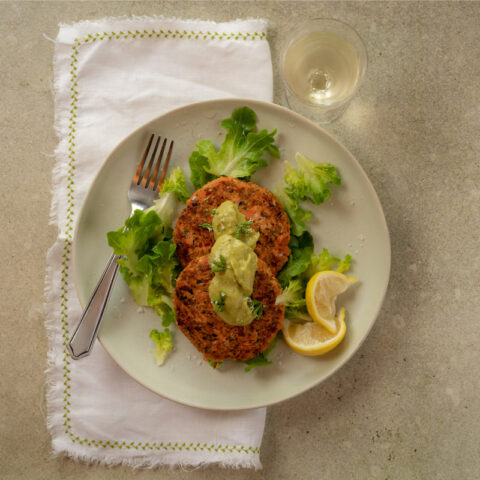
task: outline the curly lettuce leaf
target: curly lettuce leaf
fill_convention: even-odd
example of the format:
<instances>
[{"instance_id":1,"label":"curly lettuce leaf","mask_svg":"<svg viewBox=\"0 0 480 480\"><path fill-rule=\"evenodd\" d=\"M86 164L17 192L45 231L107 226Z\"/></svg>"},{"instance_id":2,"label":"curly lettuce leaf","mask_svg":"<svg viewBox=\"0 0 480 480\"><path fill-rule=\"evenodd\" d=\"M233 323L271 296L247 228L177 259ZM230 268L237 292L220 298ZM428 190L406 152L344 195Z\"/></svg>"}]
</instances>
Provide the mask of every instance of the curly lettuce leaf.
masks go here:
<instances>
[{"instance_id":1,"label":"curly lettuce leaf","mask_svg":"<svg viewBox=\"0 0 480 480\"><path fill-rule=\"evenodd\" d=\"M114 253L123 257L118 262L136 276L138 273L136 267L141 257L152 248L159 241L163 240L169 233L167 228L159 216L155 211L145 212L147 211L136 210L133 215L126 220L124 225L119 230L107 232L107 237L109 245L113 248Z\"/></svg>"},{"instance_id":2,"label":"curly lettuce leaf","mask_svg":"<svg viewBox=\"0 0 480 480\"><path fill-rule=\"evenodd\" d=\"M305 273L305 277L308 279L318 272L328 270L330 270L333 264L340 262L340 258L335 257L331 255L328 249L324 248L320 254L316 255L312 255L311 262L309 267Z\"/></svg>"},{"instance_id":3,"label":"curly lettuce leaf","mask_svg":"<svg viewBox=\"0 0 480 480\"><path fill-rule=\"evenodd\" d=\"M182 203L186 203L187 199L190 197L190 193L187 188L186 184L186 180L184 175L182 171L179 167L174 167L171 171L169 176L165 178L159 193L160 197L167 193L173 193L176 199Z\"/></svg>"},{"instance_id":4,"label":"curly lettuce leaf","mask_svg":"<svg viewBox=\"0 0 480 480\"><path fill-rule=\"evenodd\" d=\"M189 158L190 171L191 171L190 179L196 191L204 185L217 177L207 172L206 169L209 165L208 159L205 156L201 155L199 151L193 151Z\"/></svg>"},{"instance_id":5,"label":"curly lettuce leaf","mask_svg":"<svg viewBox=\"0 0 480 480\"><path fill-rule=\"evenodd\" d=\"M309 232L305 231L301 236L291 236L289 245L290 251L290 255L288 261L277 276L277 278L281 286L284 287L295 277L300 275L307 270L311 263L311 257L314 251L314 247L313 238Z\"/></svg>"},{"instance_id":6,"label":"curly lettuce leaf","mask_svg":"<svg viewBox=\"0 0 480 480\"><path fill-rule=\"evenodd\" d=\"M167 326L175 320L173 306L171 298L177 273L178 261L174 253L176 247L172 239L158 241L154 246L139 250L133 256L129 252L134 249L133 245L126 250L113 249L117 255L129 254L129 256L123 256L117 261L120 265L120 271L131 292L133 299L138 305L153 307L157 314L161 316L163 325ZM109 244L113 246L111 239L116 237L109 232ZM130 229L126 236L130 236Z\"/></svg>"},{"instance_id":7,"label":"curly lettuce leaf","mask_svg":"<svg viewBox=\"0 0 480 480\"><path fill-rule=\"evenodd\" d=\"M155 329L151 331L149 336L155 343L156 349L155 347L154 353L156 360L158 366L162 366L166 359L168 354L173 346L172 337L171 333L167 327L161 332Z\"/></svg>"},{"instance_id":8,"label":"curly lettuce leaf","mask_svg":"<svg viewBox=\"0 0 480 480\"><path fill-rule=\"evenodd\" d=\"M276 305L284 305L287 307L301 307L305 305L305 296L304 298L305 287L303 283L300 279L292 279L288 284L283 290L281 294L276 298Z\"/></svg>"},{"instance_id":9,"label":"curly lettuce leaf","mask_svg":"<svg viewBox=\"0 0 480 480\"><path fill-rule=\"evenodd\" d=\"M179 167L175 167L165 179L160 190L158 199L154 201L152 206L145 210L145 212L155 211L165 225L171 225L172 221L173 215L178 206L185 203L190 196L190 192L188 190L185 177L182 171Z\"/></svg>"},{"instance_id":10,"label":"curly lettuce leaf","mask_svg":"<svg viewBox=\"0 0 480 480\"><path fill-rule=\"evenodd\" d=\"M304 210L300 205L298 200L290 197L283 186L278 185L273 189L273 193L282 205L284 208L290 221L291 233L296 236L302 235L306 230L306 225L310 218L312 212Z\"/></svg>"},{"instance_id":11,"label":"curly lettuce leaf","mask_svg":"<svg viewBox=\"0 0 480 480\"><path fill-rule=\"evenodd\" d=\"M137 209L119 230L107 233L108 244L113 248L115 254L121 257L118 261L120 266L119 270L130 289L133 299L138 305L152 307L162 318L162 325L167 326L175 320L173 304L171 298L179 268L179 264L175 254L176 246L173 242L171 224L174 211L180 204L184 204L190 195L186 185L185 175L177 166L163 182L158 198L151 207L143 211Z\"/></svg>"},{"instance_id":12,"label":"curly lettuce leaf","mask_svg":"<svg viewBox=\"0 0 480 480\"><path fill-rule=\"evenodd\" d=\"M175 320L174 307L171 298L173 293L175 280L177 276L177 270L178 262L175 253L176 246L171 239L168 240L159 242L152 250L150 255L144 255L139 262L136 268L144 273L144 278L148 283L148 287L146 293L147 297L145 305L154 308L156 313L162 317L162 326L168 326Z\"/></svg>"},{"instance_id":13,"label":"curly lettuce leaf","mask_svg":"<svg viewBox=\"0 0 480 480\"><path fill-rule=\"evenodd\" d=\"M143 211L137 210L125 223L119 230L108 232L107 237L109 245L113 248L115 254L120 255L118 262L120 266L119 270L130 289L133 299L138 305L153 307L157 314L161 315L163 324L167 325L174 320L174 312L171 298L178 269L178 261L175 255L176 246L173 242L171 228L167 227L155 210Z\"/></svg>"},{"instance_id":14,"label":"curly lettuce leaf","mask_svg":"<svg viewBox=\"0 0 480 480\"><path fill-rule=\"evenodd\" d=\"M269 132L266 129L256 132L257 117L254 111L247 107L240 107L233 111L232 116L222 121L221 126L227 130L225 139L218 153L210 140L201 140L196 144L197 150L191 154L189 161L192 173L191 178L192 182L197 189L214 178L222 176L230 176L238 178L248 178L261 168L265 167L268 163L264 156L267 152L276 158L280 156L279 150L274 143L276 130Z\"/></svg>"},{"instance_id":15,"label":"curly lettuce leaf","mask_svg":"<svg viewBox=\"0 0 480 480\"><path fill-rule=\"evenodd\" d=\"M285 317L291 320L297 320L310 321L311 319L307 311L306 307L305 294L306 284L299 276L290 281L276 300L276 304L285 305Z\"/></svg>"},{"instance_id":16,"label":"curly lettuce leaf","mask_svg":"<svg viewBox=\"0 0 480 480\"><path fill-rule=\"evenodd\" d=\"M345 272L349 270L353 259L352 259L351 255L347 254L346 254L343 260L341 260L336 270L341 273Z\"/></svg>"},{"instance_id":17,"label":"curly lettuce leaf","mask_svg":"<svg viewBox=\"0 0 480 480\"><path fill-rule=\"evenodd\" d=\"M330 254L331 253L325 247L320 254L316 255L312 255L311 259L311 263L304 275L307 280L317 273L321 271L331 270L334 269L342 273L347 271L350 267L352 260L352 255L346 254L343 260Z\"/></svg>"},{"instance_id":18,"label":"curly lettuce leaf","mask_svg":"<svg viewBox=\"0 0 480 480\"><path fill-rule=\"evenodd\" d=\"M340 185L341 180L336 169L333 165L325 163L316 163L297 151L295 158L297 167L295 168L285 161L285 175L284 179L288 186L286 190L288 195L293 199L301 201L309 200L318 205L324 202L331 194L330 184L336 185Z\"/></svg>"}]
</instances>

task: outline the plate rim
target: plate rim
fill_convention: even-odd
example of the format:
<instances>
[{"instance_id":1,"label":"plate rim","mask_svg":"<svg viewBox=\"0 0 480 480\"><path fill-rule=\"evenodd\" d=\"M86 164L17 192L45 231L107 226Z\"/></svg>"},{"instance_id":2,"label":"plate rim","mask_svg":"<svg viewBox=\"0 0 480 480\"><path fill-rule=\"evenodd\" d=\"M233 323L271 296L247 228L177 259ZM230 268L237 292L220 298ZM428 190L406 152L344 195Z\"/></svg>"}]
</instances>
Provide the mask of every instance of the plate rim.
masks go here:
<instances>
[{"instance_id":1,"label":"plate rim","mask_svg":"<svg viewBox=\"0 0 480 480\"><path fill-rule=\"evenodd\" d=\"M171 397L167 394L160 393L147 385L127 371L116 359L104 342L100 330L97 339L116 365L132 379L150 391L161 397L182 405L208 410L223 411L231 411L246 410L271 406L292 399L321 384L345 366L359 350L374 326L384 303L390 280L391 268L391 240L388 226L381 202L369 178L360 163L355 157L337 138L320 126L302 115L279 104L255 99L236 97L227 97L190 103L167 111L145 122L119 141L105 158L92 180L90 185L85 194L82 204L77 213L72 244L72 272L76 296L82 309L84 309L88 299L83 299L80 290L77 265L78 259L77 249L80 221L85 213L87 201L98 179L109 163L110 158L127 142L151 124L159 121L163 118L192 108L198 108L203 106L220 107L230 104L232 109L247 105L255 111L255 105L288 115L316 130L335 144L355 164L370 192L381 215L382 225L386 239L386 247L387 261L385 265L386 280L377 308L372 316L372 320L360 341L348 355L326 375L320 379L310 383L294 393L285 395L271 402L265 402L252 406L203 406Z\"/></svg>"}]
</instances>

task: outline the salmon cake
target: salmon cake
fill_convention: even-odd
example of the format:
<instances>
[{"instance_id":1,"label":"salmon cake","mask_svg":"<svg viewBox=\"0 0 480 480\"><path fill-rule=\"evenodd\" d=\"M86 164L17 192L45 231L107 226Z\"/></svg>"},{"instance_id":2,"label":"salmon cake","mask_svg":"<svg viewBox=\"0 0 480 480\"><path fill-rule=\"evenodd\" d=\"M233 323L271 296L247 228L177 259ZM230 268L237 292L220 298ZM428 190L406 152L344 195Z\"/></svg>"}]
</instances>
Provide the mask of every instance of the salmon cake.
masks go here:
<instances>
[{"instance_id":1,"label":"salmon cake","mask_svg":"<svg viewBox=\"0 0 480 480\"><path fill-rule=\"evenodd\" d=\"M262 302L263 306L263 314L246 326L234 326L227 323L215 313L209 294L209 285L214 276L209 263L209 256L205 255L190 262L177 278L175 294L173 299L177 325L194 346L202 353L205 360L217 362L223 361L229 358L235 360L248 360L258 355L266 349L282 326L284 315L284 305L275 305L276 297L281 293L281 287L264 261L258 259L258 267L254 281L252 299Z\"/></svg>"},{"instance_id":2,"label":"salmon cake","mask_svg":"<svg viewBox=\"0 0 480 480\"><path fill-rule=\"evenodd\" d=\"M241 214L245 216L247 221L253 222L252 229L260 232L260 237L254 250L258 257L264 261L275 275L287 261L290 252L288 246L290 238L290 224L287 216L281 204L269 190L252 182L240 180L232 177L221 177L208 183L198 190L194 194L187 202L187 206L182 212L176 224L174 232L174 241L177 245L176 252L180 262L183 267L187 266L193 259L208 254L215 241L214 233L208 227L212 222L215 209L224 202L229 200L236 204Z\"/></svg>"}]
</instances>

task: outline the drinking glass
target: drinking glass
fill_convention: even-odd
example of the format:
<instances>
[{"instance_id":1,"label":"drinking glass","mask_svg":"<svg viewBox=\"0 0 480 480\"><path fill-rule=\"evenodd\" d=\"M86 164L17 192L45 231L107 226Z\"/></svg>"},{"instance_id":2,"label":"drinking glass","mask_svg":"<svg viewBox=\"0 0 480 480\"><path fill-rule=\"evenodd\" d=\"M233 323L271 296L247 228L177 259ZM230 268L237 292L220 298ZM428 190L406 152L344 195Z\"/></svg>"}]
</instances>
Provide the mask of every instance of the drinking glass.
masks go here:
<instances>
[{"instance_id":1,"label":"drinking glass","mask_svg":"<svg viewBox=\"0 0 480 480\"><path fill-rule=\"evenodd\" d=\"M341 116L358 90L365 76L367 64L367 53L364 43L356 31L350 26L338 20L317 18L293 26L291 32L287 37L281 52L281 72L285 88L286 101L290 108L318 123L330 123Z\"/></svg>"}]
</instances>

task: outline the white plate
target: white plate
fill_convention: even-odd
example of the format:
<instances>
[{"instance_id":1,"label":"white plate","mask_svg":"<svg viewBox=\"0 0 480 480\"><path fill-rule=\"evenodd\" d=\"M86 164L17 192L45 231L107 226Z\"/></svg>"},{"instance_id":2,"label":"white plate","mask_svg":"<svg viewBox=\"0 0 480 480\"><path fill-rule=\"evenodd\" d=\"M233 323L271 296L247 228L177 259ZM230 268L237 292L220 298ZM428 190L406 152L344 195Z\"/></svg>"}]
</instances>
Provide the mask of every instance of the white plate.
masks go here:
<instances>
[{"instance_id":1,"label":"white plate","mask_svg":"<svg viewBox=\"0 0 480 480\"><path fill-rule=\"evenodd\" d=\"M272 159L269 166L252 177L256 183L271 188L283 177L283 158L292 161L297 150L318 162L327 162L336 165L342 179L342 186L333 188L332 198L320 206L312 206L313 213L309 228L314 237L317 253L325 246L336 256L351 253L355 259L351 273L359 279L358 283L338 299L347 309L347 334L340 346L322 357L306 357L296 354L280 340L271 355L274 364L245 373L243 364L226 362L217 370L212 369L179 330L173 327L175 348L163 367L156 367L153 355L153 343L149 336L151 328L161 328L161 319L149 309L139 313L122 278L118 277L98 335L102 345L123 370L147 388L169 399L191 406L220 410L243 409L270 405L295 396L320 383L342 366L357 350L369 332L380 309L388 283L390 267L390 241L385 219L377 195L363 170L351 154L337 141L316 125L287 109L273 104L249 100L227 99L197 103L172 111L153 120L134 132L119 144L106 160L90 189L80 214L74 241L74 275L80 302L85 305L111 252L106 240L106 232L121 227L130 210L127 195L129 183L150 134L154 132L176 141L170 166L180 166L189 177L188 158L198 139L210 139L220 146L224 132L219 121L230 116L235 107L249 105L258 115L260 128L278 129L277 140L282 160Z\"/></svg>"}]
</instances>

